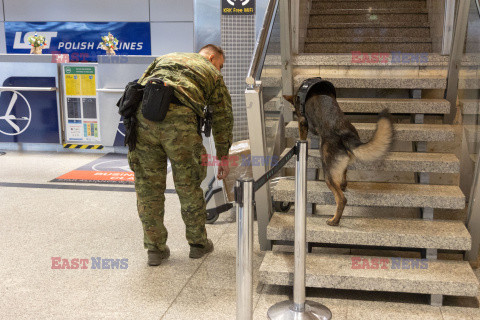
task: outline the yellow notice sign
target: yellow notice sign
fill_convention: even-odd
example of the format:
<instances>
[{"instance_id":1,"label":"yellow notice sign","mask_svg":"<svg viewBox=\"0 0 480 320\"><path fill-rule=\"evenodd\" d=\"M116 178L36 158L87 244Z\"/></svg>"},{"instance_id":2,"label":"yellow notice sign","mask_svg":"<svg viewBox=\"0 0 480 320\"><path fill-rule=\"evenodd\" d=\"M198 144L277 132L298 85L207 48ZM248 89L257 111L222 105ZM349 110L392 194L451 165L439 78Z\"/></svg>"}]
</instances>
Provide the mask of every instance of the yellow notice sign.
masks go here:
<instances>
[{"instance_id":1,"label":"yellow notice sign","mask_svg":"<svg viewBox=\"0 0 480 320\"><path fill-rule=\"evenodd\" d=\"M66 95L71 96L77 96L81 95L81 85L79 75L70 74L66 74L65 77Z\"/></svg>"},{"instance_id":2,"label":"yellow notice sign","mask_svg":"<svg viewBox=\"0 0 480 320\"><path fill-rule=\"evenodd\" d=\"M82 74L84 75L80 75L81 79L81 95L84 96L95 96L96 94L96 90L95 75L93 74Z\"/></svg>"},{"instance_id":3,"label":"yellow notice sign","mask_svg":"<svg viewBox=\"0 0 480 320\"><path fill-rule=\"evenodd\" d=\"M65 66L65 76L66 96L96 96L95 68L91 66L79 67L69 66Z\"/></svg>"}]
</instances>

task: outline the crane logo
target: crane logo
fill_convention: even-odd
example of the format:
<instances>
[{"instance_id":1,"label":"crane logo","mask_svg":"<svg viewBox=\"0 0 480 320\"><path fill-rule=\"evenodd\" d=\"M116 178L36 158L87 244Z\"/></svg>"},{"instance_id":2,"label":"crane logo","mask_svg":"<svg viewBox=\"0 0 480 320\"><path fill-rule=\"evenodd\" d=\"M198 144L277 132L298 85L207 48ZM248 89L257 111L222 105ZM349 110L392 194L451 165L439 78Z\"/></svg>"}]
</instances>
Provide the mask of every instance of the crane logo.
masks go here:
<instances>
[{"instance_id":1,"label":"crane logo","mask_svg":"<svg viewBox=\"0 0 480 320\"><path fill-rule=\"evenodd\" d=\"M128 172L132 172L125 158L121 160L112 160L100 162L93 165L92 168L93 171L108 171L123 172L121 171Z\"/></svg>"},{"instance_id":2,"label":"crane logo","mask_svg":"<svg viewBox=\"0 0 480 320\"><path fill-rule=\"evenodd\" d=\"M25 131L29 126L31 122L32 112L31 107L27 99L22 94L17 91L13 90L3 90L8 92L12 92L12 94L6 110L5 114L2 115L2 109L0 105L0 133L11 136L19 135ZM11 128L8 130L6 130L5 127ZM13 114L14 108L15 110L14 114ZM4 132L2 128L5 130Z\"/></svg>"},{"instance_id":3,"label":"crane logo","mask_svg":"<svg viewBox=\"0 0 480 320\"><path fill-rule=\"evenodd\" d=\"M126 134L125 135L125 131L124 133L121 129L122 126L124 129L124 125L123 116L122 118L119 122L119 127L118 125L117 132L120 133L124 138Z\"/></svg>"}]
</instances>

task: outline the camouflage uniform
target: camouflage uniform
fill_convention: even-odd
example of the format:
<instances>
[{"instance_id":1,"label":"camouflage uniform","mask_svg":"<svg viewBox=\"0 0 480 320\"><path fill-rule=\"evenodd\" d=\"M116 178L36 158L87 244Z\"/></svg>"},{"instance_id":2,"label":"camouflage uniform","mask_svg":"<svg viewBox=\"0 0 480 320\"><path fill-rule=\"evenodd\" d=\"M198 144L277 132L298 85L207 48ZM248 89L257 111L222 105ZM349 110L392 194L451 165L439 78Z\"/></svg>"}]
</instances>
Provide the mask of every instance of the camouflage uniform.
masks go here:
<instances>
[{"instance_id":1,"label":"camouflage uniform","mask_svg":"<svg viewBox=\"0 0 480 320\"><path fill-rule=\"evenodd\" d=\"M164 120L160 123L147 120L142 115L140 107L137 113L138 120L136 149L128 154L129 165L135 173L135 186L137 194L137 207L144 231L144 245L146 249L165 251L168 232L163 224L167 168L167 157L171 162L175 187L180 200L182 217L186 226L186 237L190 245L205 245L207 240L205 225L206 217L206 207L203 191L200 187L201 182L205 179L207 168L202 165L201 155L206 153L201 136L197 131L197 116L204 117L203 109L206 104L212 106L212 130L218 157L226 156L231 145L233 122L231 99L220 72L214 67L212 63L199 54L191 53L172 53L158 58L149 66L139 82L144 84L152 77L157 77L175 89L175 96L182 104L171 104Z\"/></svg>"}]
</instances>

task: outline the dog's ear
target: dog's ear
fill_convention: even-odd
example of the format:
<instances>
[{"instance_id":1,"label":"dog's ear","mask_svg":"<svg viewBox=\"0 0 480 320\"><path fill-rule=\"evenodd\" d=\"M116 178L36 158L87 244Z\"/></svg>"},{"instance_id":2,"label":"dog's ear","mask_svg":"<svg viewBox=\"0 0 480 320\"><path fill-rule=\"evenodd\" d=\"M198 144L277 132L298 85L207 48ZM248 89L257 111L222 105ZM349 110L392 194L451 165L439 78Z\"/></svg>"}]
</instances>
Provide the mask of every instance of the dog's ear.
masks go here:
<instances>
[{"instance_id":1,"label":"dog's ear","mask_svg":"<svg viewBox=\"0 0 480 320\"><path fill-rule=\"evenodd\" d=\"M288 101L293 105L295 105L295 96L291 95L283 95L283 98Z\"/></svg>"}]
</instances>

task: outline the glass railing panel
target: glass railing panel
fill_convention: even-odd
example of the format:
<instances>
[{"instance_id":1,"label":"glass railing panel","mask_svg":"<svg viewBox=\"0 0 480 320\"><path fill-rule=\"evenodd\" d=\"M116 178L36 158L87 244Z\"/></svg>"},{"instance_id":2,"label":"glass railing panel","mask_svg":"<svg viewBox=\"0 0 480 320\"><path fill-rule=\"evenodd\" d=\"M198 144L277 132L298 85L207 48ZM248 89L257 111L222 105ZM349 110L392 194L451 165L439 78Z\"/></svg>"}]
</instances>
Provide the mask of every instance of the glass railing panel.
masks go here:
<instances>
[{"instance_id":1,"label":"glass railing panel","mask_svg":"<svg viewBox=\"0 0 480 320\"><path fill-rule=\"evenodd\" d=\"M472 0L470 6L465 45L465 49L459 74L458 101L462 112L463 120L463 128L467 152L469 157L473 163L476 163L478 156L480 144L480 15L476 0Z\"/></svg>"}]
</instances>

